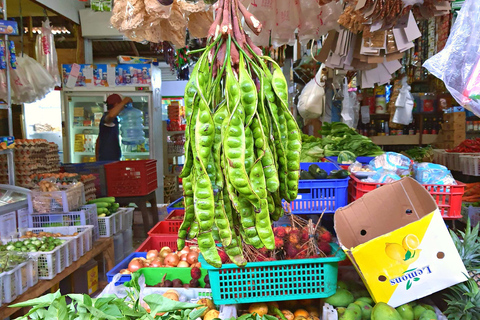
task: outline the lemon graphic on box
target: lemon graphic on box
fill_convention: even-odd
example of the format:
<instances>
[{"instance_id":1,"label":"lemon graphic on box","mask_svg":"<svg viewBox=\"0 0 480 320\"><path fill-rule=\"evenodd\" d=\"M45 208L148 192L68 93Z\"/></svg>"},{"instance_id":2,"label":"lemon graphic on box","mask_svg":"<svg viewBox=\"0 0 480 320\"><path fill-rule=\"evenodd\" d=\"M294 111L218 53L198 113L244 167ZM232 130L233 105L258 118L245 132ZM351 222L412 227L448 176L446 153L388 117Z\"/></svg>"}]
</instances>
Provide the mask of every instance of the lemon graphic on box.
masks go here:
<instances>
[{"instance_id":1,"label":"lemon graphic on box","mask_svg":"<svg viewBox=\"0 0 480 320\"><path fill-rule=\"evenodd\" d=\"M397 243L386 243L385 252L388 257L404 265L409 265L417 260L421 251L420 249L417 249L419 245L419 240L416 235L412 234L408 234L403 240L401 245Z\"/></svg>"}]
</instances>

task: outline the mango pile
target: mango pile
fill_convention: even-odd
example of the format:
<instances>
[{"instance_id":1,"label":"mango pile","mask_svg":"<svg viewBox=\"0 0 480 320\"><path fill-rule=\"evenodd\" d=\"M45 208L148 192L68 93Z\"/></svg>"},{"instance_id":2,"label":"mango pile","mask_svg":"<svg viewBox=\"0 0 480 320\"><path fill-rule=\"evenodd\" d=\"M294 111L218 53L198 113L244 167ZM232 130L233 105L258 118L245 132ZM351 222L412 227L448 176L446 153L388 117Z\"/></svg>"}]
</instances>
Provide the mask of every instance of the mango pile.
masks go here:
<instances>
[{"instance_id":1,"label":"mango pile","mask_svg":"<svg viewBox=\"0 0 480 320\"><path fill-rule=\"evenodd\" d=\"M383 302L375 303L366 290L358 289L358 284L350 285L350 286L339 280L337 291L334 295L325 299L325 302L335 307L338 313L338 320L437 320L437 316L433 307L427 304L416 302L411 302L398 307L394 308Z\"/></svg>"}]
</instances>

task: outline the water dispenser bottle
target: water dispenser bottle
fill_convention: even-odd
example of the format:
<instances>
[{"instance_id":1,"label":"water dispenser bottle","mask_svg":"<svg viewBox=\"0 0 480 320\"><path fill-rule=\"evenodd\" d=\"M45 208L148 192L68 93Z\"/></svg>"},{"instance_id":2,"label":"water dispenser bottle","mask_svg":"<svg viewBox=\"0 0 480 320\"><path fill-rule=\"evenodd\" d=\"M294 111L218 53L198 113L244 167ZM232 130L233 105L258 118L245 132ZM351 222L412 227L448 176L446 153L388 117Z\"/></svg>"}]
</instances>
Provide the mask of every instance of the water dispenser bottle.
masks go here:
<instances>
[{"instance_id":1,"label":"water dispenser bottle","mask_svg":"<svg viewBox=\"0 0 480 320\"><path fill-rule=\"evenodd\" d=\"M122 140L122 144L129 145L137 145L145 143L145 134L143 124L143 112L133 107L133 103L128 103L123 111L119 114L120 120L120 132Z\"/></svg>"}]
</instances>

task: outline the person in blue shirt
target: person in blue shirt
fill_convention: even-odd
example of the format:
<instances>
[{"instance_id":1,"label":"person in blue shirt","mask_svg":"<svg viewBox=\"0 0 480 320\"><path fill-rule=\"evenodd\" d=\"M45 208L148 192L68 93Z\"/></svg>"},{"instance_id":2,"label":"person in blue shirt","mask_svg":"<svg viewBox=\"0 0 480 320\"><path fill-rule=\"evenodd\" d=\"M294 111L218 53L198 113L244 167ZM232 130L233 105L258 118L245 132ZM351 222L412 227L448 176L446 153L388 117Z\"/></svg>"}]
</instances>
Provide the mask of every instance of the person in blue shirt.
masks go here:
<instances>
[{"instance_id":1,"label":"person in blue shirt","mask_svg":"<svg viewBox=\"0 0 480 320\"><path fill-rule=\"evenodd\" d=\"M124 108L126 104L131 103L132 99L129 97L122 98L119 94L113 94L108 96L106 102L107 106L107 110L101 119L99 126L99 135L96 142L96 157L97 161L119 161L122 155L121 152L119 138L119 123L118 116Z\"/></svg>"}]
</instances>

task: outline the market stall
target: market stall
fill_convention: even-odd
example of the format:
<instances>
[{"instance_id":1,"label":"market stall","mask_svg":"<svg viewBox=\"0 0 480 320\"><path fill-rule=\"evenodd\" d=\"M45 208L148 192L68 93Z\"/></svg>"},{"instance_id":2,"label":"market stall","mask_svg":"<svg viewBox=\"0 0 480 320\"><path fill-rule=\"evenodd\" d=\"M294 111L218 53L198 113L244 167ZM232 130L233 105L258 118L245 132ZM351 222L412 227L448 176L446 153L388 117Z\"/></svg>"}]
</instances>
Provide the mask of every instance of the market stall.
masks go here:
<instances>
[{"instance_id":1,"label":"market stall","mask_svg":"<svg viewBox=\"0 0 480 320\"><path fill-rule=\"evenodd\" d=\"M118 56L118 64L62 65L63 107L66 123L66 157L70 163L59 164L58 149L46 140L1 138L0 181L17 186L0 185L0 319L26 314L24 319L55 318L229 320L387 320L480 319L480 209L480 141L477 136L479 62L478 43L463 34L478 25L471 12L480 13L478 2L467 0L459 13L449 1L436 0L296 1L259 1L225 0L211 1L101 0L90 3L93 11L111 12L111 24L133 42L150 42L173 66L180 81L163 85L157 58ZM112 161L96 161L95 143L103 128L100 123L116 126L122 156ZM104 105L111 92L124 93L115 104ZM107 120L114 108L121 109L112 125ZM44 69L55 79L55 68ZM145 231L145 237L134 235L137 230Z\"/></svg>"}]
</instances>

